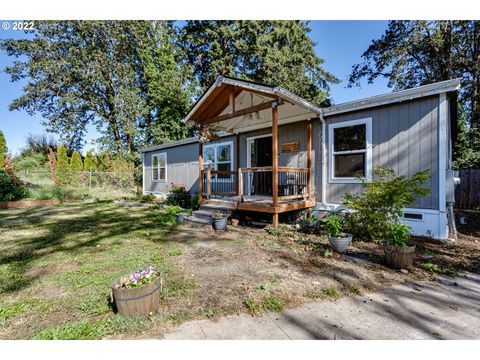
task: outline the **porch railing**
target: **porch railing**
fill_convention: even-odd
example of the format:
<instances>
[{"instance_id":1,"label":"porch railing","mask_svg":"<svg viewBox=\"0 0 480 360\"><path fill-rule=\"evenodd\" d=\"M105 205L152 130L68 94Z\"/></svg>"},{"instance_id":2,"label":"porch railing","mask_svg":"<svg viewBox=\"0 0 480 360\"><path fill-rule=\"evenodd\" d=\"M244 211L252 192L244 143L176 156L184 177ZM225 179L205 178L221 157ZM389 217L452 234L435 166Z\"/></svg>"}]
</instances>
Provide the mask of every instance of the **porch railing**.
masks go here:
<instances>
[{"instance_id":1,"label":"porch railing","mask_svg":"<svg viewBox=\"0 0 480 360\"><path fill-rule=\"evenodd\" d=\"M278 179L277 192L279 200L302 198L308 197L308 182L309 168L278 167ZM240 178L239 189L239 195L247 196L266 197L272 197L272 181L273 167L257 167L255 168L243 168L239 169Z\"/></svg>"},{"instance_id":2,"label":"porch railing","mask_svg":"<svg viewBox=\"0 0 480 360\"><path fill-rule=\"evenodd\" d=\"M237 177L238 175L236 171L209 170L202 170L202 195L206 195L208 198L212 195L217 195L221 196L230 195L237 195Z\"/></svg>"},{"instance_id":3,"label":"porch railing","mask_svg":"<svg viewBox=\"0 0 480 360\"><path fill-rule=\"evenodd\" d=\"M254 168L241 168L237 171L205 170L202 171L202 195L207 197L214 196L232 196L237 195L247 197L271 198L273 196L272 191L272 181L273 167L256 167ZM308 182L309 168L278 167L278 176L277 195L279 200L299 199L308 197Z\"/></svg>"}]
</instances>

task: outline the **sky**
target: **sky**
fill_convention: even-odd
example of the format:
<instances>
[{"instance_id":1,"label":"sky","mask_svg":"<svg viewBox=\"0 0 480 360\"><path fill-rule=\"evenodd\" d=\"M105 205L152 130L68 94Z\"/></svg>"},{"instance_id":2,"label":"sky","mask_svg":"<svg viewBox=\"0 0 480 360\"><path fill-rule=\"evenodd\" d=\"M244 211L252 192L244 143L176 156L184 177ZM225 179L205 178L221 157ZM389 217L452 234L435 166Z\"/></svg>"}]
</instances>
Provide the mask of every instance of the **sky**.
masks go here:
<instances>
[{"instance_id":1,"label":"sky","mask_svg":"<svg viewBox=\"0 0 480 360\"><path fill-rule=\"evenodd\" d=\"M367 84L365 80L360 87L346 88L348 80L353 65L361 61L361 55L367 48L372 40L381 36L387 28L387 21L310 21L311 32L310 36L316 43L315 49L318 55L325 60L324 69L332 73L342 81L338 84L331 85L331 96L335 104L377 95L392 91L387 86L387 79L376 79L373 84ZM38 134L45 133L45 129L42 125L42 118L40 114L33 116L28 115L25 111L9 111L8 107L11 102L22 94L22 88L27 81L12 83L3 69L12 63L13 59L8 57L2 52L0 56L0 129L4 132L10 153L14 155L25 145L25 141L28 134ZM0 29L0 39L11 38L20 38L25 36L23 32L17 31ZM98 136L94 128L90 126L86 139L87 141ZM84 150L90 145L86 145Z\"/></svg>"}]
</instances>

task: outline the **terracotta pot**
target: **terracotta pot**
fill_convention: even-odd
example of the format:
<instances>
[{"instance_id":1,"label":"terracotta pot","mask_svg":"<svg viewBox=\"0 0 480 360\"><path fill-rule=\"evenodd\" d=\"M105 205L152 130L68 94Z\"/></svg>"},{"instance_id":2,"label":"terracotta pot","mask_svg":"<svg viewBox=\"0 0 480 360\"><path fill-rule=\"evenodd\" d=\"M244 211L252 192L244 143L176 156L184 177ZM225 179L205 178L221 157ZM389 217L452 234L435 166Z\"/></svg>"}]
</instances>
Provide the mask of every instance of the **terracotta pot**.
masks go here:
<instances>
[{"instance_id":1,"label":"terracotta pot","mask_svg":"<svg viewBox=\"0 0 480 360\"><path fill-rule=\"evenodd\" d=\"M231 225L234 226L238 226L239 222L239 220L237 219L231 219Z\"/></svg>"},{"instance_id":2,"label":"terracotta pot","mask_svg":"<svg viewBox=\"0 0 480 360\"><path fill-rule=\"evenodd\" d=\"M401 247L386 243L384 247L385 260L388 266L398 269L407 269L411 268L413 263L415 252L415 246L409 246Z\"/></svg>"}]
</instances>

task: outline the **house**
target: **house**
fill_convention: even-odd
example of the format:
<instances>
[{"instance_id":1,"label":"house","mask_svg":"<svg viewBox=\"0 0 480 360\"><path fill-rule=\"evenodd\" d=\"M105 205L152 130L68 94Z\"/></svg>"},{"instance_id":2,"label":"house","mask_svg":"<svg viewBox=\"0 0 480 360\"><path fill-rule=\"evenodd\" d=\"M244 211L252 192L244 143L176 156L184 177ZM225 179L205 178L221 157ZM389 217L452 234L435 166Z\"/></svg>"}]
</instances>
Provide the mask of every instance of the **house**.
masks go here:
<instances>
[{"instance_id":1,"label":"house","mask_svg":"<svg viewBox=\"0 0 480 360\"><path fill-rule=\"evenodd\" d=\"M150 194L167 192L171 182L184 184L192 194L198 194L200 203L213 208L223 203L231 208L271 214L274 227L278 225L279 214L313 207L336 208L345 194L360 191L361 186L354 174L361 173L368 177L372 168L380 165L393 168L396 174L410 176L420 170L429 170L431 175L428 185L431 195L419 199L412 207L404 210L404 221L410 225L414 234L443 239L448 236L447 206L453 202L452 144L457 128L456 99L460 83L458 79L450 80L336 105L326 108L321 108L280 87L269 86L221 75L199 99L183 121L189 124L214 129L223 133L217 140L202 145L196 137L143 149L143 192Z\"/></svg>"}]
</instances>

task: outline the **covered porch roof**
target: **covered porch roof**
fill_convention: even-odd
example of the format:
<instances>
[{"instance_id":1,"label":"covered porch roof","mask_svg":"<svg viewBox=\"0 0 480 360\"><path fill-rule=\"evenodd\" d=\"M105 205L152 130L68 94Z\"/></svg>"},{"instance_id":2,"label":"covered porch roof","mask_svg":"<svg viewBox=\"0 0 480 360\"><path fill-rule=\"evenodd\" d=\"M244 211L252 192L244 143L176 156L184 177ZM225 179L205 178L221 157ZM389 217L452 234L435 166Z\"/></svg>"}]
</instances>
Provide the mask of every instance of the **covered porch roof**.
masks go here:
<instances>
[{"instance_id":1,"label":"covered porch roof","mask_svg":"<svg viewBox=\"0 0 480 360\"><path fill-rule=\"evenodd\" d=\"M272 126L272 107L278 107L278 124L281 125L316 117L321 114L321 109L313 104L281 87L276 87L219 75L216 80L200 98L187 115L183 121L193 125L208 126L217 130L232 133L240 133Z\"/></svg>"}]
</instances>

